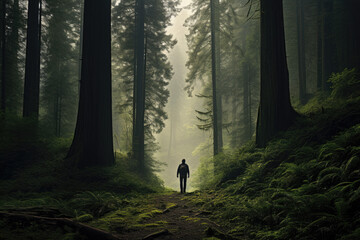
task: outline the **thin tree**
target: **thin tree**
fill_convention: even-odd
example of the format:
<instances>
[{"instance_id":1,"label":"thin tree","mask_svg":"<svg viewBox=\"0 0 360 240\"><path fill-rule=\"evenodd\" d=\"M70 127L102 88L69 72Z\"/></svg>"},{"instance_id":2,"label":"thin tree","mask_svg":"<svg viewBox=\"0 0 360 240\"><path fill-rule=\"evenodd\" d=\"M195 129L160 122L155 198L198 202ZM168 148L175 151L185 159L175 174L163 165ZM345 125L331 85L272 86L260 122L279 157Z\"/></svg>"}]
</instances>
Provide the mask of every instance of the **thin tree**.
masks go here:
<instances>
[{"instance_id":1,"label":"thin tree","mask_svg":"<svg viewBox=\"0 0 360 240\"><path fill-rule=\"evenodd\" d=\"M277 133L288 128L292 123L296 115L290 103L289 84L289 76L286 58L283 10L282 0L275 0L271 1L265 0L260 0L261 28L261 65L260 104L258 114L256 138L256 145L263 148L269 140Z\"/></svg>"},{"instance_id":2,"label":"thin tree","mask_svg":"<svg viewBox=\"0 0 360 240\"><path fill-rule=\"evenodd\" d=\"M322 51L322 90L329 91L330 89L330 84L328 80L331 74L331 73L335 71L335 66L336 66L334 53L336 52L333 37L333 0L322 0L322 44L321 43Z\"/></svg>"},{"instance_id":3,"label":"thin tree","mask_svg":"<svg viewBox=\"0 0 360 240\"><path fill-rule=\"evenodd\" d=\"M306 100L306 75L305 54L305 46L304 25L304 9L303 0L297 0L296 2L297 14L297 37L298 53L298 57L299 79L299 99L301 104L305 104Z\"/></svg>"},{"instance_id":4,"label":"thin tree","mask_svg":"<svg viewBox=\"0 0 360 240\"><path fill-rule=\"evenodd\" d=\"M243 64L243 118L244 132L243 136L245 140L246 141L247 141L251 139L252 132L251 111L251 89L250 85L251 79L250 81L251 76L250 67L250 63L246 61Z\"/></svg>"},{"instance_id":5,"label":"thin tree","mask_svg":"<svg viewBox=\"0 0 360 240\"><path fill-rule=\"evenodd\" d=\"M40 55L41 17L41 0L29 0L28 5L27 33L26 50L25 76L24 89L23 115L23 117L33 117L38 118L39 110L39 99L40 77Z\"/></svg>"},{"instance_id":6,"label":"thin tree","mask_svg":"<svg viewBox=\"0 0 360 240\"><path fill-rule=\"evenodd\" d=\"M317 3L317 90L320 91L322 90L323 81L322 64L322 46L323 42L322 25L322 1L324 0L318 0Z\"/></svg>"},{"instance_id":7,"label":"thin tree","mask_svg":"<svg viewBox=\"0 0 360 240\"><path fill-rule=\"evenodd\" d=\"M1 42L0 40L1 48L1 97L0 110L5 113L6 107L6 78L5 80L6 72L6 65L5 67L6 61L6 11L6 0L2 0L0 5L1 9L1 23L0 27L1 35Z\"/></svg>"},{"instance_id":8,"label":"thin tree","mask_svg":"<svg viewBox=\"0 0 360 240\"><path fill-rule=\"evenodd\" d=\"M83 47L82 58L80 92L79 107L75 133L72 144L66 158L75 166L82 168L89 166L108 166L114 164L112 122L111 76L111 0L105 0L101 1L93 0L85 0L84 5Z\"/></svg>"},{"instance_id":9,"label":"thin tree","mask_svg":"<svg viewBox=\"0 0 360 240\"><path fill-rule=\"evenodd\" d=\"M221 87L219 79L220 79L220 38L219 7L219 0L210 0L211 14L211 48L212 70L211 74L212 76L212 86L213 118L213 150L214 156L221 152L223 143L222 134L222 100L220 88Z\"/></svg>"}]
</instances>

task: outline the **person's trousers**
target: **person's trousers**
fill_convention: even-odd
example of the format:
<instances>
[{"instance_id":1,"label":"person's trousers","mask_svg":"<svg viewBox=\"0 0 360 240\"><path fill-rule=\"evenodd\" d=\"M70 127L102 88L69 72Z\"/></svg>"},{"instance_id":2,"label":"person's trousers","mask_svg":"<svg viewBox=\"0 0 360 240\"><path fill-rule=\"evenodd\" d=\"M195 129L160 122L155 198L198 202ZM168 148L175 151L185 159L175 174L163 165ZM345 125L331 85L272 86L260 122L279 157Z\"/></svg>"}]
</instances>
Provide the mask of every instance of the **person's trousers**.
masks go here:
<instances>
[{"instance_id":1,"label":"person's trousers","mask_svg":"<svg viewBox=\"0 0 360 240\"><path fill-rule=\"evenodd\" d=\"M180 185L181 193L185 193L186 191L186 185L187 177L185 176L180 176Z\"/></svg>"}]
</instances>

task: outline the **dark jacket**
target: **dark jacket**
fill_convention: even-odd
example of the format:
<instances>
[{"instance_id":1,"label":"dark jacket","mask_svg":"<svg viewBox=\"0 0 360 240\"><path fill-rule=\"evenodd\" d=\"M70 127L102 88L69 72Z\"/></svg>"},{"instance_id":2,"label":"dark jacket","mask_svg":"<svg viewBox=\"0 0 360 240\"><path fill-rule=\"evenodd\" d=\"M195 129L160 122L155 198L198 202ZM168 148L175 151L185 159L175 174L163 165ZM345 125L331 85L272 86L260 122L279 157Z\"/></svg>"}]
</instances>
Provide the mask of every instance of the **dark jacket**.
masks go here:
<instances>
[{"instance_id":1,"label":"dark jacket","mask_svg":"<svg viewBox=\"0 0 360 240\"><path fill-rule=\"evenodd\" d=\"M180 177L186 177L188 174L188 178L190 174L188 165L185 163L181 163L178 168L177 173L177 177L180 173Z\"/></svg>"}]
</instances>

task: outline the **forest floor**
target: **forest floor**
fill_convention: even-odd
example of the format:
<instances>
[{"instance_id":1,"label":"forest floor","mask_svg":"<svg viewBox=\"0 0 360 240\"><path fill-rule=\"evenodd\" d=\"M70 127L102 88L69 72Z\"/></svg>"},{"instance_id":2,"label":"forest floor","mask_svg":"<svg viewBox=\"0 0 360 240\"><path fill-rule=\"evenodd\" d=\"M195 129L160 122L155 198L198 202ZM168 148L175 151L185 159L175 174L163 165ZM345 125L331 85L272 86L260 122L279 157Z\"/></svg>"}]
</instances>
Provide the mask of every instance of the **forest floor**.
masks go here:
<instances>
[{"instance_id":1,"label":"forest floor","mask_svg":"<svg viewBox=\"0 0 360 240\"><path fill-rule=\"evenodd\" d=\"M222 238L220 239L230 238L221 232L223 231L221 226L209 219L210 212L202 211L199 206L189 200L186 196L192 195L194 193L190 193L185 195L178 193L173 193L171 194L159 195L152 197L150 201L153 202L156 208L162 211L143 221L143 228L133 231L129 231L117 234L120 239L184 239L185 240L194 239L192 240L208 238L216 239L215 236Z\"/></svg>"},{"instance_id":2,"label":"forest floor","mask_svg":"<svg viewBox=\"0 0 360 240\"><path fill-rule=\"evenodd\" d=\"M89 219L85 217L73 218L68 218L65 216L56 216L57 209L49 208L45 208L17 209L9 211L0 211L1 220L0 223L0 240L15 239L52 239L50 240L59 239L117 239L126 240L149 239L171 239L198 240L207 239L211 240L222 239L236 239L226 233L226 229L210 219L212 213L201 208L202 204L198 201L205 196L201 192L195 192L183 194L175 192L165 192L146 195L142 195L124 200L122 205L116 209L113 209L100 217ZM211 194L207 194L206 197L211 198Z\"/></svg>"}]
</instances>

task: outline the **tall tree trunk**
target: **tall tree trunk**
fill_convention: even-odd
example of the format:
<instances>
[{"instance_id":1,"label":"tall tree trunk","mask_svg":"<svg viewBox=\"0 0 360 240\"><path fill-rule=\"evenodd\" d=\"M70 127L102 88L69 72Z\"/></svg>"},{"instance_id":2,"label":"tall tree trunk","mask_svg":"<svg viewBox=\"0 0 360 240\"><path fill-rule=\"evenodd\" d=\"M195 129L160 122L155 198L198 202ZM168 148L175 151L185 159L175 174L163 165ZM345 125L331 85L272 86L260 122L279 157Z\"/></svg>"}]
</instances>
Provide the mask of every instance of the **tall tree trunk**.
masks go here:
<instances>
[{"instance_id":1,"label":"tall tree trunk","mask_svg":"<svg viewBox=\"0 0 360 240\"><path fill-rule=\"evenodd\" d=\"M250 76L249 67L249 63L244 61L243 66L243 77L244 75L243 82L243 114L244 134L244 140L246 141L250 139L251 137L251 122L250 120L251 110L249 98L250 98L249 93L249 80Z\"/></svg>"},{"instance_id":2,"label":"tall tree trunk","mask_svg":"<svg viewBox=\"0 0 360 240\"><path fill-rule=\"evenodd\" d=\"M248 88L248 104L249 110L248 127L249 125L250 138L251 138L253 134L253 130L252 113L252 99L251 82L253 82L253 76L256 74L253 69L251 65L249 65L249 71Z\"/></svg>"},{"instance_id":3,"label":"tall tree trunk","mask_svg":"<svg viewBox=\"0 0 360 240\"><path fill-rule=\"evenodd\" d=\"M134 156L138 164L139 171L143 173L145 169L144 157L145 153L144 140L144 126L145 104L145 61L144 57L145 53L144 44L144 27L145 15L144 0L137 0L135 8L136 12L136 42L135 46L136 58L136 70L134 82L135 93L135 120L133 142L134 140L133 148Z\"/></svg>"},{"instance_id":4,"label":"tall tree trunk","mask_svg":"<svg viewBox=\"0 0 360 240\"><path fill-rule=\"evenodd\" d=\"M39 110L39 98L40 76L40 27L41 23L40 6L40 0L29 0L28 10L27 29L26 55L25 72L24 94L23 113L23 117L33 117L38 118Z\"/></svg>"},{"instance_id":5,"label":"tall tree trunk","mask_svg":"<svg viewBox=\"0 0 360 240\"><path fill-rule=\"evenodd\" d=\"M14 0L12 4L12 8L9 15L10 22L9 31L9 35L6 41L8 42L7 46L6 59L6 67L7 69L5 78L7 82L5 97L6 95L6 105L7 111L10 111L16 114L19 112L20 106L20 93L22 90L21 84L21 80L19 68L19 53L20 49L19 34L19 29L21 26L21 22L22 14L20 10L19 4L19 0Z\"/></svg>"},{"instance_id":6,"label":"tall tree trunk","mask_svg":"<svg viewBox=\"0 0 360 240\"><path fill-rule=\"evenodd\" d=\"M111 76L111 0L105 0L100 1L94 0L85 0L84 7L83 45L81 75L79 107L74 138L67 156L67 159L75 166L82 168L89 166L108 166L114 164L113 145L112 120Z\"/></svg>"},{"instance_id":7,"label":"tall tree trunk","mask_svg":"<svg viewBox=\"0 0 360 240\"><path fill-rule=\"evenodd\" d=\"M264 147L271 138L277 133L288 128L295 118L295 112L292 107L290 102L289 85L289 76L286 58L285 42L282 0L275 0L271 1L265 0L260 0L261 10L261 61L260 104L258 114L256 141L257 146Z\"/></svg>"},{"instance_id":8,"label":"tall tree trunk","mask_svg":"<svg viewBox=\"0 0 360 240\"><path fill-rule=\"evenodd\" d=\"M305 54L305 46L304 25L304 11L303 0L297 0L296 2L297 14L297 36L298 54L298 58L299 80L299 99L301 104L305 104L307 99L306 98L306 75Z\"/></svg>"},{"instance_id":9,"label":"tall tree trunk","mask_svg":"<svg viewBox=\"0 0 360 240\"><path fill-rule=\"evenodd\" d=\"M330 89L330 85L328 81L329 77L330 77L331 73L335 71L334 55L335 49L333 39L332 19L333 9L333 0L322 0L323 5L322 7L323 11L322 16L323 16L322 25L322 62L322 90L329 91Z\"/></svg>"},{"instance_id":10,"label":"tall tree trunk","mask_svg":"<svg viewBox=\"0 0 360 240\"><path fill-rule=\"evenodd\" d=\"M1 98L0 109L4 114L6 110L6 60L6 9L6 0L2 0L1 3L1 31L1 43L0 41L1 47Z\"/></svg>"},{"instance_id":11,"label":"tall tree trunk","mask_svg":"<svg viewBox=\"0 0 360 240\"><path fill-rule=\"evenodd\" d=\"M79 52L78 59L79 57L78 68L78 80L79 82L78 87L78 91L80 91L81 74L82 64L82 59L83 41L83 30L84 14L84 10L83 1L81 0L79 1L80 15L79 28L80 32Z\"/></svg>"},{"instance_id":12,"label":"tall tree trunk","mask_svg":"<svg viewBox=\"0 0 360 240\"><path fill-rule=\"evenodd\" d=\"M336 11L334 26L335 32L334 30L333 36L336 36L336 44L337 54L336 58L338 61L338 67L337 71L341 71L345 68L356 68L360 71L360 32L358 29L358 25L360 21L360 1L356 0L336 0L333 7Z\"/></svg>"},{"instance_id":13,"label":"tall tree trunk","mask_svg":"<svg viewBox=\"0 0 360 240\"><path fill-rule=\"evenodd\" d=\"M322 90L323 75L322 72L322 63L323 59L322 52L322 45L323 41L322 26L323 19L322 14L323 14L322 7L322 1L324 0L318 0L317 9L317 89L318 91Z\"/></svg>"},{"instance_id":14,"label":"tall tree trunk","mask_svg":"<svg viewBox=\"0 0 360 240\"><path fill-rule=\"evenodd\" d=\"M221 152L223 147L222 130L222 99L221 95L220 66L220 34L219 11L219 0L210 0L211 12L211 46L212 68L212 74L213 108L213 146L214 156Z\"/></svg>"},{"instance_id":15,"label":"tall tree trunk","mask_svg":"<svg viewBox=\"0 0 360 240\"><path fill-rule=\"evenodd\" d=\"M136 1L135 4L135 16L134 21L135 19L134 30L134 34L133 39L135 43L134 46L133 68L133 90L132 103L133 107L132 116L132 150L134 158L136 158L135 154L136 144L135 137L137 133L135 128L136 124L136 117L137 89L137 45L136 43L138 39L137 37L138 33L138 18L138 14L137 7L138 5Z\"/></svg>"}]
</instances>

